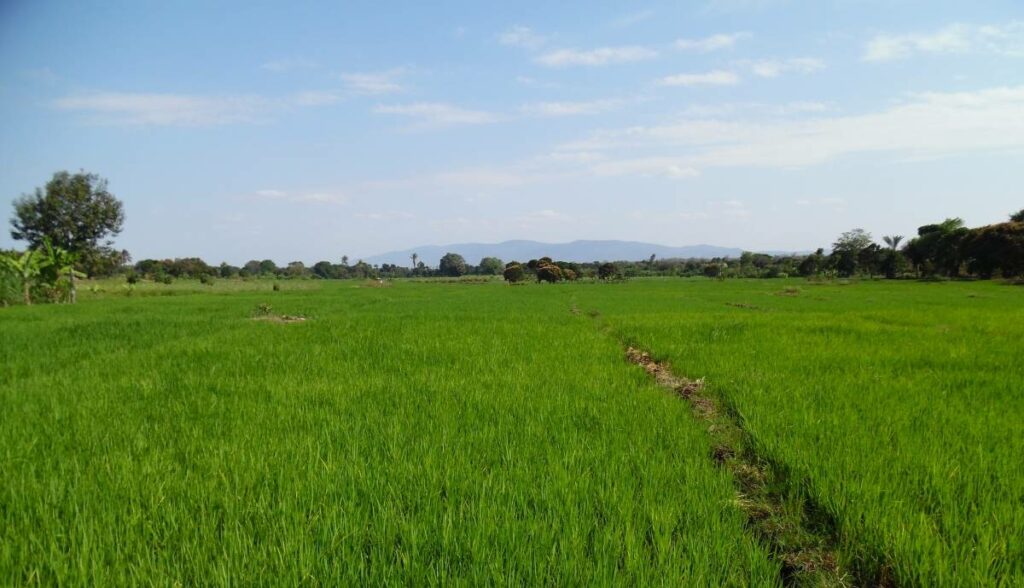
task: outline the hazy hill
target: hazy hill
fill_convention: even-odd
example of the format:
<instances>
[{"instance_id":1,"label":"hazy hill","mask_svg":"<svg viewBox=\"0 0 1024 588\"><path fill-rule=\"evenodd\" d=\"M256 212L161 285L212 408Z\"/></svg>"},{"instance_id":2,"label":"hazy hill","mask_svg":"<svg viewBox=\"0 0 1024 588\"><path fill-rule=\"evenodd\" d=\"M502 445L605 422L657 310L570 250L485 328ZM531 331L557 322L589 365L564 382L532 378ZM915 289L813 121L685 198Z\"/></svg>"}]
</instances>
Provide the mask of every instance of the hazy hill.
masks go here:
<instances>
[{"instance_id":1,"label":"hazy hill","mask_svg":"<svg viewBox=\"0 0 1024 588\"><path fill-rule=\"evenodd\" d=\"M495 244L473 243L423 246L401 251L395 251L364 258L366 262L372 264L391 264L406 266L411 264L410 256L415 252L425 264L436 267L440 259L445 253L452 252L460 254L471 264L478 264L481 258L491 256L507 261L515 260L523 262L545 256L558 260L580 262L600 261L643 260L653 254L660 258L694 258L737 257L742 253L741 249L702 245L674 247L642 242L607 240L596 241L580 240L567 243L547 243L524 240L513 240Z\"/></svg>"}]
</instances>

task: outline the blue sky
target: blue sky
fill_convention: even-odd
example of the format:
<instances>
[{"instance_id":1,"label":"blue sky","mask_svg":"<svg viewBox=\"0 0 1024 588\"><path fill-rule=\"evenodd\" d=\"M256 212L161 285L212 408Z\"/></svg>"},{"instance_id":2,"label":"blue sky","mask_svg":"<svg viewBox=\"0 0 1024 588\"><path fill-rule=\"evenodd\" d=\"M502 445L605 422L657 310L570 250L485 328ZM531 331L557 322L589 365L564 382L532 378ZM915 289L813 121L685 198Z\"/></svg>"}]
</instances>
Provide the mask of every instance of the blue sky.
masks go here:
<instances>
[{"instance_id":1,"label":"blue sky","mask_svg":"<svg viewBox=\"0 0 1024 588\"><path fill-rule=\"evenodd\" d=\"M0 8L0 205L43 184L55 170L81 168L103 175L126 207L127 224L117 243L138 258L200 256L212 262L270 258L280 261L354 258L418 245L522 238L561 242L577 239L631 239L678 245L705 243L754 249L805 250L827 245L842 231L861 226L875 234L913 234L917 226L957 215L974 225L998 221L1024 206L1024 7L1018 0L706 0L690 2L143 2L55 2L7 0ZM15 245L4 230L0 247Z\"/></svg>"}]
</instances>

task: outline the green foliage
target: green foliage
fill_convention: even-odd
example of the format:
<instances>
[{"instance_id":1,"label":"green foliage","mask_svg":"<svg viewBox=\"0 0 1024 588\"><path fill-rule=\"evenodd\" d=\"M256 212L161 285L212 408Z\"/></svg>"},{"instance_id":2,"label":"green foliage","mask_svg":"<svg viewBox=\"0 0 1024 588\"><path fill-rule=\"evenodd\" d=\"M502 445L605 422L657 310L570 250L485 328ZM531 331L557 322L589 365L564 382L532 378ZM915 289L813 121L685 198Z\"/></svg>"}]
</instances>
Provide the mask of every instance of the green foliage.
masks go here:
<instances>
[{"instance_id":1,"label":"green foliage","mask_svg":"<svg viewBox=\"0 0 1024 588\"><path fill-rule=\"evenodd\" d=\"M199 278L201 284L211 286L215 283L216 280L212 274L202 274Z\"/></svg>"},{"instance_id":2,"label":"green foliage","mask_svg":"<svg viewBox=\"0 0 1024 588\"><path fill-rule=\"evenodd\" d=\"M599 279L604 280L615 279L620 277L620 271L617 265L611 262L607 262L599 265L597 272Z\"/></svg>"},{"instance_id":3,"label":"green foliage","mask_svg":"<svg viewBox=\"0 0 1024 588\"><path fill-rule=\"evenodd\" d=\"M989 278L998 272L1008 278L1016 277L1024 275L1024 222L1009 222L973 229L963 242L964 255L968 260L970 270L984 278Z\"/></svg>"},{"instance_id":4,"label":"green foliage","mask_svg":"<svg viewBox=\"0 0 1024 588\"><path fill-rule=\"evenodd\" d=\"M481 274L488 275L500 275L505 266L501 259L494 257L483 257L479 264L479 270Z\"/></svg>"},{"instance_id":5,"label":"green foliage","mask_svg":"<svg viewBox=\"0 0 1024 588\"><path fill-rule=\"evenodd\" d=\"M73 253L94 252L100 245L100 241L121 232L124 220L123 204L107 190L107 181L97 175L84 172L73 174L63 171L56 173L43 189L37 188L33 195L25 195L14 202L14 216L11 220L11 234L14 239L27 241L31 248L41 247L48 240L52 245Z\"/></svg>"},{"instance_id":6,"label":"green foliage","mask_svg":"<svg viewBox=\"0 0 1024 588\"><path fill-rule=\"evenodd\" d=\"M1019 223L1024 222L1024 209L1017 212L1010 215L1010 221Z\"/></svg>"},{"instance_id":7,"label":"green foliage","mask_svg":"<svg viewBox=\"0 0 1024 588\"><path fill-rule=\"evenodd\" d=\"M461 255L454 253L448 253L441 258L439 265L439 270L441 275L449 277L458 277L466 274L468 269L465 260Z\"/></svg>"}]
</instances>

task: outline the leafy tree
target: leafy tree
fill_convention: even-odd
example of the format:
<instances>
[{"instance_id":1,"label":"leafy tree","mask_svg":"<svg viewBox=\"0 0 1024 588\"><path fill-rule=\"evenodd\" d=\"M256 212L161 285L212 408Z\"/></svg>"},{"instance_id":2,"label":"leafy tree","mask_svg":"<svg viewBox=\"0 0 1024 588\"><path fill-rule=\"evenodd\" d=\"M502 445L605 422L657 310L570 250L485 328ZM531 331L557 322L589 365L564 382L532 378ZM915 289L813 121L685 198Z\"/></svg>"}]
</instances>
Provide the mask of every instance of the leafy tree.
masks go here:
<instances>
[{"instance_id":1,"label":"leafy tree","mask_svg":"<svg viewBox=\"0 0 1024 588\"><path fill-rule=\"evenodd\" d=\"M263 275L275 275L278 269L275 262L269 259L266 259L259 262L259 273Z\"/></svg>"},{"instance_id":2,"label":"leafy tree","mask_svg":"<svg viewBox=\"0 0 1024 588\"><path fill-rule=\"evenodd\" d=\"M258 260L249 260L244 264L242 269L249 273L250 275L259 276L262 270L261 262Z\"/></svg>"},{"instance_id":3,"label":"leafy tree","mask_svg":"<svg viewBox=\"0 0 1024 588\"><path fill-rule=\"evenodd\" d=\"M41 247L47 239L52 245L79 257L94 253L100 246L100 241L119 234L122 229L124 220L123 204L108 189L107 181L97 175L84 172L71 174L65 170L54 174L44 188L37 188L32 195L24 195L14 202L14 215L11 220L11 235L14 239L27 241L31 249ZM73 301L75 288L73 272L70 284Z\"/></svg>"},{"instance_id":4,"label":"leafy tree","mask_svg":"<svg viewBox=\"0 0 1024 588\"><path fill-rule=\"evenodd\" d=\"M620 275L619 267L615 264L610 262L605 262L598 266L598 278L604 280L613 279Z\"/></svg>"},{"instance_id":5,"label":"leafy tree","mask_svg":"<svg viewBox=\"0 0 1024 588\"><path fill-rule=\"evenodd\" d=\"M858 228L842 233L832 246L832 253L830 257L830 264L843 276L853 276L860 268L861 253L873 244L872 235L862 229Z\"/></svg>"},{"instance_id":6,"label":"leafy tree","mask_svg":"<svg viewBox=\"0 0 1024 588\"><path fill-rule=\"evenodd\" d=\"M990 278L998 271L1005 277L1015 277L1024 275L1024 222L1009 222L987 226L972 230L963 242L963 251L968 260L968 268L983 278Z\"/></svg>"},{"instance_id":7,"label":"leafy tree","mask_svg":"<svg viewBox=\"0 0 1024 588\"><path fill-rule=\"evenodd\" d=\"M289 277L296 278L305 277L307 270L303 262L299 261L293 261L288 263L287 267L286 272Z\"/></svg>"},{"instance_id":8,"label":"leafy tree","mask_svg":"<svg viewBox=\"0 0 1024 588\"><path fill-rule=\"evenodd\" d=\"M467 266L463 257L456 253L449 252L441 258L439 265L439 270L442 275L452 277L458 277L467 273Z\"/></svg>"},{"instance_id":9,"label":"leafy tree","mask_svg":"<svg viewBox=\"0 0 1024 588\"><path fill-rule=\"evenodd\" d=\"M503 272L503 276L506 281L510 283L518 283L524 281L526 277L525 271L521 265L517 263L512 263L505 267Z\"/></svg>"},{"instance_id":10,"label":"leafy tree","mask_svg":"<svg viewBox=\"0 0 1024 588\"><path fill-rule=\"evenodd\" d=\"M239 275L240 271L240 268L230 265L223 261L218 268L218 272L221 278L230 278Z\"/></svg>"},{"instance_id":11,"label":"leafy tree","mask_svg":"<svg viewBox=\"0 0 1024 588\"><path fill-rule=\"evenodd\" d=\"M550 263L546 263L542 265L539 265L536 271L537 279L538 282L545 281L543 282L554 283L562 280L563 276L560 267Z\"/></svg>"},{"instance_id":12,"label":"leafy tree","mask_svg":"<svg viewBox=\"0 0 1024 588\"><path fill-rule=\"evenodd\" d=\"M905 248L906 254L921 274L928 275L939 273L951 276L959 275L962 258L961 245L970 231L964 227L962 219L958 218L949 218L941 223L923 226L918 229L918 236L910 241Z\"/></svg>"},{"instance_id":13,"label":"leafy tree","mask_svg":"<svg viewBox=\"0 0 1024 588\"><path fill-rule=\"evenodd\" d=\"M703 274L707 277L712 278L716 278L721 276L724 269L723 264L719 263L710 263L705 265L703 269Z\"/></svg>"},{"instance_id":14,"label":"leafy tree","mask_svg":"<svg viewBox=\"0 0 1024 588\"><path fill-rule=\"evenodd\" d=\"M494 257L485 257L480 261L479 268L480 273L486 275L499 275L502 271L504 265L501 259Z\"/></svg>"},{"instance_id":15,"label":"leafy tree","mask_svg":"<svg viewBox=\"0 0 1024 588\"><path fill-rule=\"evenodd\" d=\"M808 277L816 275L824 269L825 265L824 249L818 248L815 253L804 258L798 266L798 271L801 276Z\"/></svg>"},{"instance_id":16,"label":"leafy tree","mask_svg":"<svg viewBox=\"0 0 1024 588\"><path fill-rule=\"evenodd\" d=\"M1010 215L1010 222L1024 222L1024 209L1017 212Z\"/></svg>"}]
</instances>

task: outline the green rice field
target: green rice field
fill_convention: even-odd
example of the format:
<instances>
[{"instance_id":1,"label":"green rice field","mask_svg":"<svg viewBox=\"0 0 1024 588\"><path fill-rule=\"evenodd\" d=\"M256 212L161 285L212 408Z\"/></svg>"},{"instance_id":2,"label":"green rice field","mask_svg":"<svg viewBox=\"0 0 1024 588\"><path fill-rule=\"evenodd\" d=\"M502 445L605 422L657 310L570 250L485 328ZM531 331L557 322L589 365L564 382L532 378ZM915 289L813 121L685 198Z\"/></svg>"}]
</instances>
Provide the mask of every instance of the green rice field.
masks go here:
<instances>
[{"instance_id":1,"label":"green rice field","mask_svg":"<svg viewBox=\"0 0 1024 588\"><path fill-rule=\"evenodd\" d=\"M809 282L802 280L709 280L701 278L509 287L503 283L288 281L272 292L270 282L143 284L131 291L109 284L82 291L79 304L0 308L0 585L622 585L767 586L793 583L775 546L755 533L732 474L711 460L713 439L685 401L662 388L623 355L628 344L648 351L682 376L699 379L745 430L758 457L787 473L785 493L826 512L840 570L856 570L842 581L858 585L867 576L895 586L1020 586L1024 575L1024 288L992 282Z\"/></svg>"}]
</instances>

